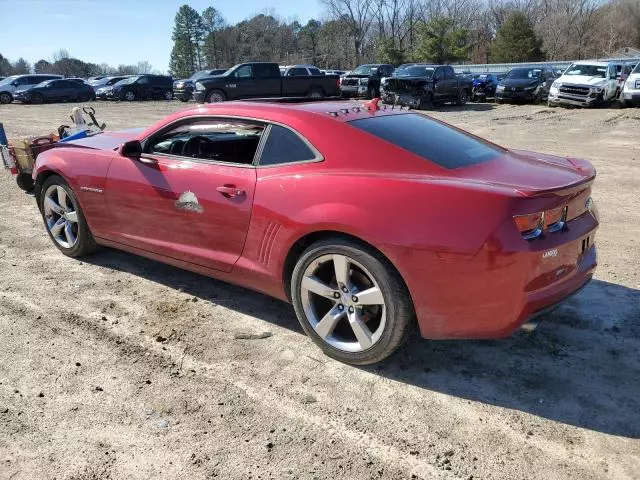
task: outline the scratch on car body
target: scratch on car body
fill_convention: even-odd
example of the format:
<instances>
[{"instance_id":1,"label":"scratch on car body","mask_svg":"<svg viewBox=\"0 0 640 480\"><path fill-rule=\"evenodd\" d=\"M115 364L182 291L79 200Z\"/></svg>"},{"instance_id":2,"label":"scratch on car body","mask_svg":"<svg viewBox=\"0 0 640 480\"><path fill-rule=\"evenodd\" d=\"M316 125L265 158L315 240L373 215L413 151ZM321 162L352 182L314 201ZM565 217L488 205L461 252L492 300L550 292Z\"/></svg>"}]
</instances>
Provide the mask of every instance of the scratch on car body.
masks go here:
<instances>
[{"instance_id":1,"label":"scratch on car body","mask_svg":"<svg viewBox=\"0 0 640 480\"><path fill-rule=\"evenodd\" d=\"M181 194L179 198L175 203L176 208L183 210L196 212L197 213L202 213L204 210L201 205L200 205L196 196L192 191L186 191Z\"/></svg>"}]
</instances>

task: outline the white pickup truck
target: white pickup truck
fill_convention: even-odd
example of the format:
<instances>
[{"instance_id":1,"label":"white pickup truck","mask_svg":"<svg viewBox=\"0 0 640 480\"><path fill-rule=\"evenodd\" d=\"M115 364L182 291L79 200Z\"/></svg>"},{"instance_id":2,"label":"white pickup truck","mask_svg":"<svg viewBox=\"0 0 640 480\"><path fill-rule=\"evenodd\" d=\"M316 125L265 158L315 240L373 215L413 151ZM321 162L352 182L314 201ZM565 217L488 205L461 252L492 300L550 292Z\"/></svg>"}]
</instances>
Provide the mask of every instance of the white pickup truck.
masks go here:
<instances>
[{"instance_id":1,"label":"white pickup truck","mask_svg":"<svg viewBox=\"0 0 640 480\"><path fill-rule=\"evenodd\" d=\"M638 63L626 79L621 93L619 98L623 106L640 106L640 63Z\"/></svg>"},{"instance_id":2,"label":"white pickup truck","mask_svg":"<svg viewBox=\"0 0 640 480\"><path fill-rule=\"evenodd\" d=\"M618 93L618 77L623 65L621 62L579 61L571 64L560 77L554 81L549 91L548 104L551 107L559 105L569 105L586 107L613 101Z\"/></svg>"}]
</instances>

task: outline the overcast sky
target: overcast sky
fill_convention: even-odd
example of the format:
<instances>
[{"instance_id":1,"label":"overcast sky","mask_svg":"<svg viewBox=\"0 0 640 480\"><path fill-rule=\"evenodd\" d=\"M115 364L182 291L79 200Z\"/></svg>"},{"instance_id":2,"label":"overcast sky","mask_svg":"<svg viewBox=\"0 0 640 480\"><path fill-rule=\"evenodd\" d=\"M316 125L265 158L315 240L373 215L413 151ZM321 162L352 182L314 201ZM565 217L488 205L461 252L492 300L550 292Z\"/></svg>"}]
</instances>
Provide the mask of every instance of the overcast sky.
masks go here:
<instances>
[{"instance_id":1,"label":"overcast sky","mask_svg":"<svg viewBox=\"0 0 640 480\"><path fill-rule=\"evenodd\" d=\"M258 0L193 0L189 1L157 0L0 0L0 53L11 61L23 57L32 64L41 58L50 59L54 51L64 47L72 56L88 62L110 64L114 66L121 64L135 64L141 60L148 60L156 70L167 71L172 44L171 37L175 15L180 5L186 3L201 12L210 5L217 8L230 23L237 23L257 13L264 13L267 7L286 20L296 19L304 24L311 18L318 18L323 9L319 0L270 0L266 2Z\"/></svg>"}]
</instances>

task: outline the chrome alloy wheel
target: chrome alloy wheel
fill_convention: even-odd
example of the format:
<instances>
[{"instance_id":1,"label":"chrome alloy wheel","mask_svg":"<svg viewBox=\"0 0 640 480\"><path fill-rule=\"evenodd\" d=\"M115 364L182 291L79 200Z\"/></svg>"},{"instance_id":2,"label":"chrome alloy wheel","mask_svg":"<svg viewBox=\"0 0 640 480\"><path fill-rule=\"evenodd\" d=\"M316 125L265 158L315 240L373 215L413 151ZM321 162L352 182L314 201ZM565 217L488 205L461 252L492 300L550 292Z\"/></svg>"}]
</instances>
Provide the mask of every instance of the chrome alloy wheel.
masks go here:
<instances>
[{"instance_id":1,"label":"chrome alloy wheel","mask_svg":"<svg viewBox=\"0 0 640 480\"><path fill-rule=\"evenodd\" d=\"M301 299L305 314L311 326L320 338L333 347L342 351L355 353L369 349L379 340L386 326L386 308L383 294L379 286L371 274L363 265L342 254L333 254L318 257L306 268L300 285Z\"/></svg>"},{"instance_id":2,"label":"chrome alloy wheel","mask_svg":"<svg viewBox=\"0 0 640 480\"><path fill-rule=\"evenodd\" d=\"M62 186L58 185L52 185L45 191L43 206L45 221L48 229L51 235L60 246L67 249L73 248L78 239L78 215L74 200L70 197Z\"/></svg>"}]
</instances>

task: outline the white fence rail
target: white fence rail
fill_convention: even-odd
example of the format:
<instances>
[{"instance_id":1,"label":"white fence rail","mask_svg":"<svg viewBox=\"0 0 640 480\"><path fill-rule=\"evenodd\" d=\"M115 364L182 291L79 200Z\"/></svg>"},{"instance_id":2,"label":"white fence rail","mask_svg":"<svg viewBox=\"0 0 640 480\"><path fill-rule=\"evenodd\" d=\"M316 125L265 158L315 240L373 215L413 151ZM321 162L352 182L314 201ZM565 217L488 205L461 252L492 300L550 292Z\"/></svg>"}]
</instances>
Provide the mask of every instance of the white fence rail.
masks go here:
<instances>
[{"instance_id":1,"label":"white fence rail","mask_svg":"<svg viewBox=\"0 0 640 480\"><path fill-rule=\"evenodd\" d=\"M511 63L481 64L452 65L456 73L470 73L474 74L487 73L505 73L516 67L525 67L548 66L552 67L558 70L560 69L565 70L573 61L549 61L547 62ZM640 58L608 58L599 60L597 61L620 61L630 63L636 63L640 61Z\"/></svg>"}]
</instances>

